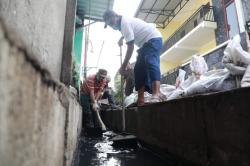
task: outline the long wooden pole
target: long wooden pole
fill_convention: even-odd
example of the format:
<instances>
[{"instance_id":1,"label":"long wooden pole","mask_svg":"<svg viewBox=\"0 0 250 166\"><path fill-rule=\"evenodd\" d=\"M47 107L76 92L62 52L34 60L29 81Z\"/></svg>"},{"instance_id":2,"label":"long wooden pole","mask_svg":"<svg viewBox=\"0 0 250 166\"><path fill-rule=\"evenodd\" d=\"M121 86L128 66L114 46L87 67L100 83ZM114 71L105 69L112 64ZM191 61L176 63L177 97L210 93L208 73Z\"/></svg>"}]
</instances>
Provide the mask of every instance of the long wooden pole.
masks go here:
<instances>
[{"instance_id":1,"label":"long wooden pole","mask_svg":"<svg viewBox=\"0 0 250 166\"><path fill-rule=\"evenodd\" d=\"M123 91L124 79L122 75L121 76L121 96L122 110L122 131L125 132L125 113L124 98L124 89ZM120 53L121 67L122 65L122 46L120 46Z\"/></svg>"}]
</instances>

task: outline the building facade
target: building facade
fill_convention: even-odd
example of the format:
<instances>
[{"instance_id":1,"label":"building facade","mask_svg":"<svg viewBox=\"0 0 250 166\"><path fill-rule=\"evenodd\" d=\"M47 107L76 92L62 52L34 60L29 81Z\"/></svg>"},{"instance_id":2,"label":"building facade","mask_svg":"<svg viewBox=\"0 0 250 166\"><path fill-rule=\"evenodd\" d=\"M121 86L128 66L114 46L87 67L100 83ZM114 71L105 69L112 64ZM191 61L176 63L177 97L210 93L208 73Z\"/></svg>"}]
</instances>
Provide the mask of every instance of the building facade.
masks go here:
<instances>
[{"instance_id":1,"label":"building facade","mask_svg":"<svg viewBox=\"0 0 250 166\"><path fill-rule=\"evenodd\" d=\"M204 57L210 69L218 68L222 68L224 67L221 61L224 49L231 38L240 33L243 49L248 50L247 42L248 38L246 31L246 24L250 19L250 14L249 10L250 2L246 0L189 0L167 1L159 0L153 1L145 0L141 2L135 16L149 22L155 23L163 35L164 45L161 54L162 83L174 84L180 68L186 71L188 76L191 72L189 66L189 62L191 57L196 54Z\"/></svg>"}]
</instances>

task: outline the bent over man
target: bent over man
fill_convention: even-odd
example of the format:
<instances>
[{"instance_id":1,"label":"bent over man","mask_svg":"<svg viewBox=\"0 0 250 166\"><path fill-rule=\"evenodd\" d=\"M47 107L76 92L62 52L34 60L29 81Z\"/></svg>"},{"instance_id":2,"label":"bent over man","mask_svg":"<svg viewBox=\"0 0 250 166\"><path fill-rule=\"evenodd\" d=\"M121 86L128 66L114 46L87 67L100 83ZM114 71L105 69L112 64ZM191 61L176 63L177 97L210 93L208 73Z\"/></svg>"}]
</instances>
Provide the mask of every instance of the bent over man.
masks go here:
<instances>
[{"instance_id":1,"label":"bent over man","mask_svg":"<svg viewBox=\"0 0 250 166\"><path fill-rule=\"evenodd\" d=\"M105 86L107 82L106 80L107 72L107 71L103 69L99 69L99 70L96 74L88 76L84 82L82 83L80 92L81 94L81 103L83 110L83 114L84 119L83 120L87 128L97 128L101 126L102 130L106 130L106 128L101 119L99 113L99 108L98 101L100 98Z\"/></svg>"}]
</instances>

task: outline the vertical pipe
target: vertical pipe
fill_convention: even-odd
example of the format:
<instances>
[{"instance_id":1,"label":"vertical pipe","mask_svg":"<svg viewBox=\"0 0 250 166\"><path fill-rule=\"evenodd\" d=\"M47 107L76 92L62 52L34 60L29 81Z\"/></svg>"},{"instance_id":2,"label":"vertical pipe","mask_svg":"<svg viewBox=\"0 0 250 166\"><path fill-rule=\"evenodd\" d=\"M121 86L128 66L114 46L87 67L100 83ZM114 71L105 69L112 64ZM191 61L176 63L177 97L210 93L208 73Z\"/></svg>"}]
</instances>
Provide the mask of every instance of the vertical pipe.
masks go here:
<instances>
[{"instance_id":1,"label":"vertical pipe","mask_svg":"<svg viewBox=\"0 0 250 166\"><path fill-rule=\"evenodd\" d=\"M84 57L84 79L86 79L87 73L87 53L88 47L87 49L88 45L88 35L87 31L88 31L86 28L85 32L85 42ZM85 27L87 28L89 27Z\"/></svg>"}]
</instances>

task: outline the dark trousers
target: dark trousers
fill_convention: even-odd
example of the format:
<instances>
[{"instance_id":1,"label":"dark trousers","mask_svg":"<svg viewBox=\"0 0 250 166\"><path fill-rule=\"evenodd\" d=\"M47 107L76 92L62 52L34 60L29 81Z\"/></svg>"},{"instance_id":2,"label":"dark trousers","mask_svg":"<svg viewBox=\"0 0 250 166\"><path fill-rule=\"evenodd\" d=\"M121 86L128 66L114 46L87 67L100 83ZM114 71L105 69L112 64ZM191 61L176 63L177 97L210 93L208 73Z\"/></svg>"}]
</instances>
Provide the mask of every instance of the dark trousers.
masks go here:
<instances>
[{"instance_id":1,"label":"dark trousers","mask_svg":"<svg viewBox=\"0 0 250 166\"><path fill-rule=\"evenodd\" d=\"M97 124L97 119L96 114L92 109L90 96L85 94L81 94L80 98L82 109L82 127L85 128L100 128L100 126L98 122Z\"/></svg>"},{"instance_id":2,"label":"dark trousers","mask_svg":"<svg viewBox=\"0 0 250 166\"><path fill-rule=\"evenodd\" d=\"M102 99L108 99L108 101L110 105L114 105L115 103L113 96L110 94L108 90L105 90L103 94Z\"/></svg>"}]
</instances>

